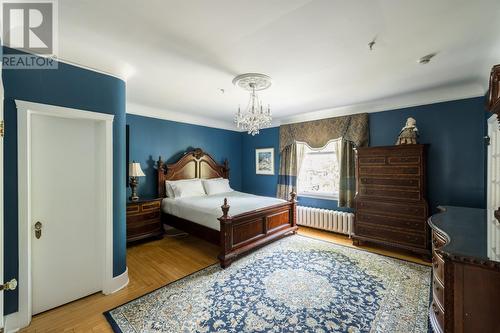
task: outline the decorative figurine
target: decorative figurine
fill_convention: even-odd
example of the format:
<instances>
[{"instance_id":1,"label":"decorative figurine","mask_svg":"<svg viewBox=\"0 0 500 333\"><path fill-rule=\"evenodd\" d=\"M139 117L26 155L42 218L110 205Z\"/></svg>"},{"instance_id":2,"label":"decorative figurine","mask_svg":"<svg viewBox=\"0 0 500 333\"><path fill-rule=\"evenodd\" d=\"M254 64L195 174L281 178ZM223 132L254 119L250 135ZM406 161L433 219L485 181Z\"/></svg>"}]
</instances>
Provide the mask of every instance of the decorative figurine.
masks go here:
<instances>
[{"instance_id":1,"label":"decorative figurine","mask_svg":"<svg viewBox=\"0 0 500 333\"><path fill-rule=\"evenodd\" d=\"M414 118L410 117L407 120L405 125L400 132L397 140L395 144L397 145L412 144L417 144L418 142L418 136L419 136L417 127L416 126L416 121Z\"/></svg>"}]
</instances>

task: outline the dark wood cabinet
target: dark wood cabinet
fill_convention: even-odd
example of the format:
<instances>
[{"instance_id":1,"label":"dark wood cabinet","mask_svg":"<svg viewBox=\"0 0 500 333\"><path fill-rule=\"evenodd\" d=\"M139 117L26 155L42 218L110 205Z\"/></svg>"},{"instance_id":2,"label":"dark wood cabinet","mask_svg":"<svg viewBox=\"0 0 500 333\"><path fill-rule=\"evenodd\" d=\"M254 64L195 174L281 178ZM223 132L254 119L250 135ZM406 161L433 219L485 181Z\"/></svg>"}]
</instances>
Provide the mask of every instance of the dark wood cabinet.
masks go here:
<instances>
[{"instance_id":1,"label":"dark wood cabinet","mask_svg":"<svg viewBox=\"0 0 500 333\"><path fill-rule=\"evenodd\" d=\"M427 223L428 213L428 206L426 196L426 145L401 145L399 146L377 147L366 147L357 149L356 167L357 171L356 217L354 227L354 242L366 241L408 250L430 257L429 230Z\"/></svg>"},{"instance_id":2,"label":"dark wood cabinet","mask_svg":"<svg viewBox=\"0 0 500 333\"><path fill-rule=\"evenodd\" d=\"M496 231L499 227L499 222L488 217L488 213L483 209L456 207L441 207L442 212L431 217L429 221L432 231L432 301L429 311L430 322L434 332L439 333L474 333L478 332L491 333L500 333L500 308L498 304L500 297L500 256L491 240L495 237Z\"/></svg>"},{"instance_id":3,"label":"dark wood cabinet","mask_svg":"<svg viewBox=\"0 0 500 333\"><path fill-rule=\"evenodd\" d=\"M497 114L499 120L500 122L500 65L495 65L492 69L490 75L489 87L487 103L487 107L489 111Z\"/></svg>"},{"instance_id":4,"label":"dark wood cabinet","mask_svg":"<svg viewBox=\"0 0 500 333\"><path fill-rule=\"evenodd\" d=\"M164 231L161 219L160 209L162 198L156 199L142 199L138 201L129 201L127 204L127 242L130 242L150 237L161 237Z\"/></svg>"}]
</instances>

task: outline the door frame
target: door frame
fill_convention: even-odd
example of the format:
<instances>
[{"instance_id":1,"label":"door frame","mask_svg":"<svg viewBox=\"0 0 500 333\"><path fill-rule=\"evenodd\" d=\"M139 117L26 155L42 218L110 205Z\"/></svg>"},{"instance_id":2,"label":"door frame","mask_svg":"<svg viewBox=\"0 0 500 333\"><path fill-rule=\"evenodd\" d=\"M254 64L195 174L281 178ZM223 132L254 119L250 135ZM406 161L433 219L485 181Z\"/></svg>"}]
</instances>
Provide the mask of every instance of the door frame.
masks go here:
<instances>
[{"instance_id":1,"label":"door frame","mask_svg":"<svg viewBox=\"0 0 500 333\"><path fill-rule=\"evenodd\" d=\"M4 111L4 91L2 75L2 67L0 63L0 122L3 126L3 132L0 138L0 283L3 284L4 282L4 166L4 138L5 134ZM4 295L5 291L0 292L0 330L4 328L5 321L4 320ZM0 40L0 47L2 47L2 44Z\"/></svg>"},{"instance_id":2,"label":"door frame","mask_svg":"<svg viewBox=\"0 0 500 333\"><path fill-rule=\"evenodd\" d=\"M494 251L496 255L500 254L500 230L497 226L497 220L494 215L495 210L499 209L500 203L500 186L499 182L500 178L500 174L498 167L500 160L499 151L500 153L500 131L497 114L492 114L487 121L487 136L490 140L487 150L487 204L486 204L488 224L488 235L487 248L488 252Z\"/></svg>"},{"instance_id":3,"label":"door frame","mask_svg":"<svg viewBox=\"0 0 500 333\"><path fill-rule=\"evenodd\" d=\"M106 220L101 239L105 253L103 260L102 292L106 295L118 290L113 277L113 126L113 115L62 107L19 100L15 100L17 109L18 131L18 203L19 225L19 292L18 327L24 327L29 325L32 316L31 241L32 237L31 204L31 119L33 115L41 115L74 119L85 119L103 122L105 130L105 164L104 181L102 185L105 196L104 212ZM127 277L125 285L129 282Z\"/></svg>"},{"instance_id":4,"label":"door frame","mask_svg":"<svg viewBox=\"0 0 500 333\"><path fill-rule=\"evenodd\" d=\"M494 193L493 186L493 179L498 175L494 174L497 171L493 169L492 163L493 161L494 148L494 144L498 144L496 140L495 140L498 135L497 131L499 130L498 127L499 126L496 113L488 117L487 124L487 136L491 141L487 147L486 155L487 153L487 209L498 209L495 206L500 198L494 197L499 193ZM491 138L495 136L495 137L492 143Z\"/></svg>"}]
</instances>

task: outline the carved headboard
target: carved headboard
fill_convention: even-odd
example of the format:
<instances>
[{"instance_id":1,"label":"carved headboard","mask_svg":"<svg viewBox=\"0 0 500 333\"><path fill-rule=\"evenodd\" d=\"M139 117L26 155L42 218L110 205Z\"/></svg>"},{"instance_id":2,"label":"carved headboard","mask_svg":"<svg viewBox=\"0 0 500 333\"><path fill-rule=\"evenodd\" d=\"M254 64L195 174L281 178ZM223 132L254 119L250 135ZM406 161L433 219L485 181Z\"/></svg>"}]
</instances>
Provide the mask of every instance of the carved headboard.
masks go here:
<instances>
[{"instance_id":1,"label":"carved headboard","mask_svg":"<svg viewBox=\"0 0 500 333\"><path fill-rule=\"evenodd\" d=\"M200 178L206 179L222 177L223 178L229 178L229 171L228 162L226 159L223 164L217 164L214 159L200 148L198 148L185 152L181 158L175 163L166 165L162 160L160 156L157 162L158 184L157 183L158 195L161 198L166 197L165 180L176 180Z\"/></svg>"}]
</instances>

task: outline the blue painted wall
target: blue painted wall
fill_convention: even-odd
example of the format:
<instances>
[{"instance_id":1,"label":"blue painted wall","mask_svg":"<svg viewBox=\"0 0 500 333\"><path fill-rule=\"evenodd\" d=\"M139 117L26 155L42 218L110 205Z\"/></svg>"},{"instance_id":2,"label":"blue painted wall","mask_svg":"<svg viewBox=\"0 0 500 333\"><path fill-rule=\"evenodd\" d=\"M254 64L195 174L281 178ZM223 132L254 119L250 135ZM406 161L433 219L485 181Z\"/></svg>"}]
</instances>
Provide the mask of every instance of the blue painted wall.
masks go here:
<instances>
[{"instance_id":1,"label":"blue painted wall","mask_svg":"<svg viewBox=\"0 0 500 333\"><path fill-rule=\"evenodd\" d=\"M4 172L5 176L4 187L4 232L5 236L4 251L5 255L4 268L4 279L18 278L18 195L17 180L18 176L17 161L17 111L14 100L16 99L111 114L115 115L113 128L114 192L113 214L114 236L114 276L124 273L126 267L125 214L125 83L119 79L62 63L59 63L58 70L2 70L5 93L4 109L6 125L4 143ZM18 290L26 286L19 285L17 290L5 294L4 312L7 314L18 311ZM4 53L12 53L12 49L4 48Z\"/></svg>"},{"instance_id":2,"label":"blue painted wall","mask_svg":"<svg viewBox=\"0 0 500 333\"><path fill-rule=\"evenodd\" d=\"M483 97L473 98L370 114L370 145L375 146L392 145L407 117L413 117L417 120L417 124L420 134L420 143L429 144L427 170L428 196L430 208L434 211L438 205L453 205L484 208L486 204L485 174L486 170L485 162L486 148L483 138L486 134L484 123L486 122L485 101Z\"/></svg>"},{"instance_id":3,"label":"blue painted wall","mask_svg":"<svg viewBox=\"0 0 500 333\"><path fill-rule=\"evenodd\" d=\"M157 195L157 174L154 168L159 156L168 163L175 163L187 149L200 147L214 157L218 163L222 163L227 158L229 162L230 172L230 185L237 190L242 189L241 134L238 132L182 123L128 114L126 118L127 125L129 125L129 155L130 161L134 160L141 163L141 167L147 177L140 177L138 188L138 195L144 197L153 197Z\"/></svg>"},{"instance_id":4,"label":"blue painted wall","mask_svg":"<svg viewBox=\"0 0 500 333\"><path fill-rule=\"evenodd\" d=\"M428 161L428 187L429 205L434 210L437 205L442 204L475 207L485 207L485 158L486 152L484 142L486 115L484 105L484 97L466 99L374 113L370 113L370 146L377 146L393 145L401 128L409 116L416 118L420 134L420 142L429 144ZM243 190L246 192L270 196L276 196L277 176L264 176L255 174L255 148L266 147L275 147L276 175L278 170L279 127L262 130L260 135L253 137L243 133ZM310 206L331 209L338 209L337 201L299 197L299 205Z\"/></svg>"},{"instance_id":5,"label":"blue painted wall","mask_svg":"<svg viewBox=\"0 0 500 333\"><path fill-rule=\"evenodd\" d=\"M260 130L260 134L253 136L249 135L245 132L241 133L242 139L242 159L243 191L259 195L275 197L277 192L277 187L279 167L279 127ZM274 148L274 175L259 175L255 174L255 149L259 148Z\"/></svg>"}]
</instances>

